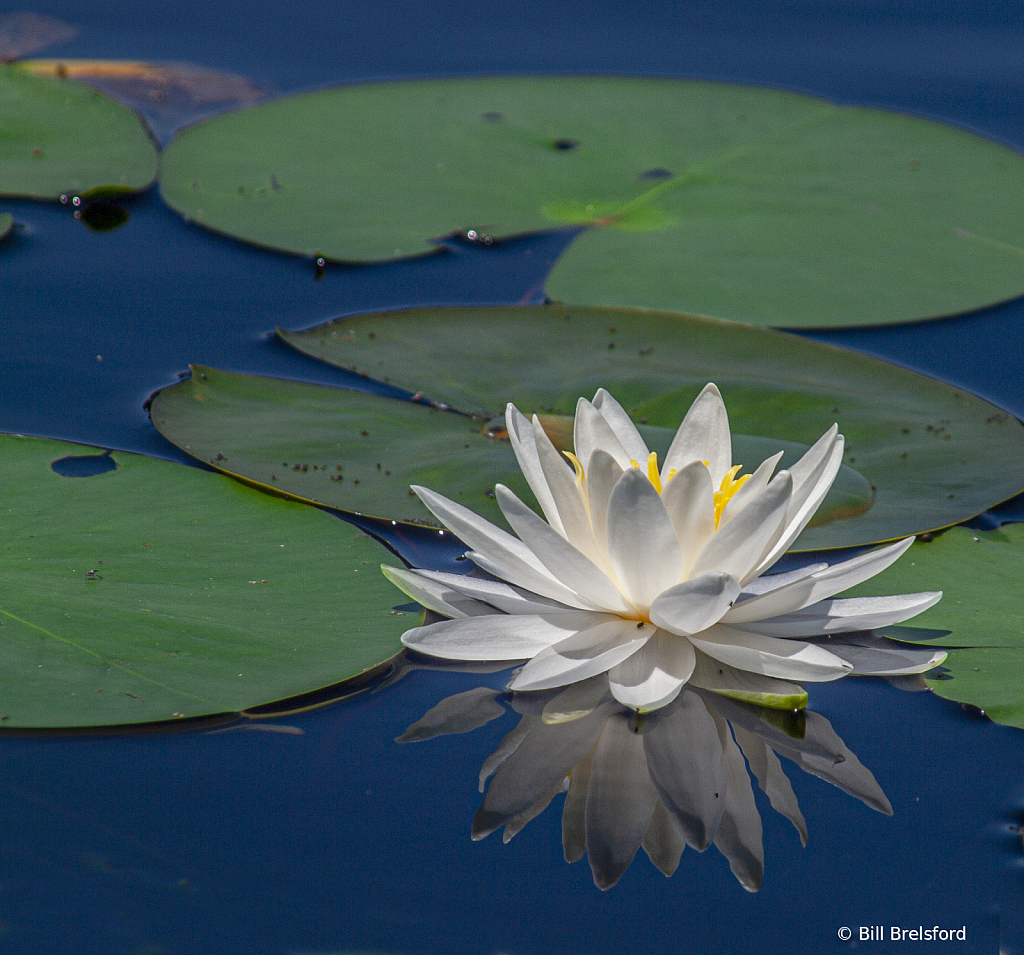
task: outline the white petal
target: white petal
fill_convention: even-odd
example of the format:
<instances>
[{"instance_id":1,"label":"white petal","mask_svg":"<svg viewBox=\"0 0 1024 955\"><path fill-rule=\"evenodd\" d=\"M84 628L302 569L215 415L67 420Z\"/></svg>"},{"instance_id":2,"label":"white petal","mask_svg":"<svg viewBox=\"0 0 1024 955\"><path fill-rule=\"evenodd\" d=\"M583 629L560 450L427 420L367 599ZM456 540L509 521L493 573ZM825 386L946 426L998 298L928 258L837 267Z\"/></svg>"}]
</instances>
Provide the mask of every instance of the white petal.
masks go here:
<instances>
[{"instance_id":1,"label":"white petal","mask_svg":"<svg viewBox=\"0 0 1024 955\"><path fill-rule=\"evenodd\" d=\"M615 698L624 705L640 712L649 712L665 706L675 698L692 673L695 662L695 652L691 643L685 638L659 630L642 648L609 671L608 676L610 688Z\"/></svg>"},{"instance_id":2,"label":"white petal","mask_svg":"<svg viewBox=\"0 0 1024 955\"><path fill-rule=\"evenodd\" d=\"M839 472L842 462L844 439L842 435L834 434L834 426L793 468L798 467L822 446L831 448L826 459L808 474L800 474L799 495L795 489L786 518L783 531L779 538L766 552L754 571L755 576L764 572L789 548L803 530L819 508ZM831 445L825 441L832 436Z\"/></svg>"},{"instance_id":3,"label":"white petal","mask_svg":"<svg viewBox=\"0 0 1024 955\"><path fill-rule=\"evenodd\" d=\"M593 606L616 613L632 613L633 609L624 599L617 586L598 566L555 531L521 501L505 485L497 484L494 490L499 506L509 523L538 561L568 589Z\"/></svg>"},{"instance_id":4,"label":"white petal","mask_svg":"<svg viewBox=\"0 0 1024 955\"><path fill-rule=\"evenodd\" d=\"M726 623L737 624L761 620L802 609L817 601L827 598L875 576L891 564L909 548L914 541L912 537L886 547L860 555L849 560L818 570L797 582L773 590L770 594L739 602L722 620Z\"/></svg>"},{"instance_id":5,"label":"white petal","mask_svg":"<svg viewBox=\"0 0 1024 955\"><path fill-rule=\"evenodd\" d=\"M829 567L827 563L821 562L787 572L775 574L768 574L755 578L744 585L741 595L741 602L747 595L757 595L777 589L794 581L802 579Z\"/></svg>"},{"instance_id":6,"label":"white petal","mask_svg":"<svg viewBox=\"0 0 1024 955\"><path fill-rule=\"evenodd\" d=\"M731 437L726 409L720 393L714 384L708 384L693 402L678 430L667 453L663 468L663 484L671 470L679 471L686 465L694 461L707 461L714 487L718 487L732 465Z\"/></svg>"},{"instance_id":7,"label":"white petal","mask_svg":"<svg viewBox=\"0 0 1024 955\"><path fill-rule=\"evenodd\" d=\"M736 668L718 660L711 658L702 652L697 652L694 670L688 682L690 686L711 691L719 695L764 707L792 710L802 708L807 705L808 695L805 689L797 684Z\"/></svg>"},{"instance_id":8,"label":"white petal","mask_svg":"<svg viewBox=\"0 0 1024 955\"><path fill-rule=\"evenodd\" d=\"M608 422L594 406L584 398L579 398L577 405L574 423L574 444L575 454L585 468L589 472L591 455L598 449L602 449L611 455L623 469L628 468L631 456L626 450Z\"/></svg>"},{"instance_id":9,"label":"white petal","mask_svg":"<svg viewBox=\"0 0 1024 955\"><path fill-rule=\"evenodd\" d=\"M450 618L459 618L484 615L497 612L494 607L465 595L440 582L424 578L416 571L381 565L383 575L404 593L427 609Z\"/></svg>"},{"instance_id":10,"label":"white petal","mask_svg":"<svg viewBox=\"0 0 1024 955\"><path fill-rule=\"evenodd\" d=\"M683 558L683 574L688 576L694 562L715 533L713 487L709 470L700 460L686 465L669 481L666 476L661 479L668 482L663 491L662 502L673 524Z\"/></svg>"},{"instance_id":11,"label":"white petal","mask_svg":"<svg viewBox=\"0 0 1024 955\"><path fill-rule=\"evenodd\" d=\"M532 424L539 460L558 514L561 534L578 549L596 563L601 564L604 558L603 548L598 551L588 512L569 463L556 449L544 431L538 417L534 416Z\"/></svg>"},{"instance_id":12,"label":"white petal","mask_svg":"<svg viewBox=\"0 0 1024 955\"><path fill-rule=\"evenodd\" d=\"M608 505L613 490L624 471L612 455L598 448L591 456L585 478L590 507L590 516L595 539L607 556L606 524Z\"/></svg>"},{"instance_id":13,"label":"white petal","mask_svg":"<svg viewBox=\"0 0 1024 955\"><path fill-rule=\"evenodd\" d=\"M572 721L590 713L609 698L608 678L604 674L570 684L545 704L541 716L543 722L547 724L555 724Z\"/></svg>"},{"instance_id":14,"label":"white petal","mask_svg":"<svg viewBox=\"0 0 1024 955\"><path fill-rule=\"evenodd\" d=\"M650 607L650 619L657 625L674 634L686 635L703 631L717 623L733 604L741 590L739 584L725 572L713 571L674 586L662 592Z\"/></svg>"},{"instance_id":15,"label":"white petal","mask_svg":"<svg viewBox=\"0 0 1024 955\"><path fill-rule=\"evenodd\" d=\"M631 419L622 407L605 389L601 388L597 392L592 404L607 421L630 458L645 466L649 453L646 443Z\"/></svg>"},{"instance_id":16,"label":"white petal","mask_svg":"<svg viewBox=\"0 0 1024 955\"><path fill-rule=\"evenodd\" d=\"M606 618L602 615L591 612L579 612L575 614L529 615L513 615L499 614L442 621L409 630L401 637L404 645L431 656L457 660L508 660L527 659L582 629L587 629Z\"/></svg>"},{"instance_id":17,"label":"white petal","mask_svg":"<svg viewBox=\"0 0 1024 955\"><path fill-rule=\"evenodd\" d=\"M720 527L729 522L753 500L761 490L767 486L777 464L785 452L779 452L764 460L758 467L747 479L728 502L722 512L719 524Z\"/></svg>"},{"instance_id":18,"label":"white petal","mask_svg":"<svg viewBox=\"0 0 1024 955\"><path fill-rule=\"evenodd\" d=\"M679 582L681 578L682 557L673 526L659 495L644 473L636 468L630 468L622 476L613 490L609 501L606 528L608 552L612 567L630 603L638 609L647 609L661 592Z\"/></svg>"},{"instance_id":19,"label":"white petal","mask_svg":"<svg viewBox=\"0 0 1024 955\"><path fill-rule=\"evenodd\" d=\"M564 533L559 513L540 462L534 431L530 421L509 402L506 411L506 427L508 435L521 470L549 523L557 530Z\"/></svg>"},{"instance_id":20,"label":"white petal","mask_svg":"<svg viewBox=\"0 0 1024 955\"><path fill-rule=\"evenodd\" d=\"M489 605L506 614L532 614L569 612L578 614L579 608L569 606L504 582L477 577L426 570L416 570L416 576L435 582L439 585Z\"/></svg>"},{"instance_id":21,"label":"white petal","mask_svg":"<svg viewBox=\"0 0 1024 955\"><path fill-rule=\"evenodd\" d=\"M637 624L632 621L606 617L603 621L547 647L534 655L510 684L511 689L520 691L545 689L567 685L605 672L638 650L656 630L649 624Z\"/></svg>"},{"instance_id":22,"label":"white petal","mask_svg":"<svg viewBox=\"0 0 1024 955\"><path fill-rule=\"evenodd\" d=\"M591 768L596 742L590 752L583 756L572 769L569 775L569 786L563 807L562 826L563 853L566 862L573 863L582 858L586 853L585 814Z\"/></svg>"},{"instance_id":23,"label":"white petal","mask_svg":"<svg viewBox=\"0 0 1024 955\"><path fill-rule=\"evenodd\" d=\"M423 741L441 735L459 734L471 731L505 714L505 708L496 700L500 692L488 687L478 687L446 698L431 709L419 720L409 726L395 742L403 743Z\"/></svg>"},{"instance_id":24,"label":"white petal","mask_svg":"<svg viewBox=\"0 0 1024 955\"><path fill-rule=\"evenodd\" d=\"M753 571L766 547L776 538L785 518L792 490L792 481L788 473L783 471L730 523L717 531L691 568L690 576L695 577L713 570L722 570L744 585L756 575Z\"/></svg>"},{"instance_id":25,"label":"white petal","mask_svg":"<svg viewBox=\"0 0 1024 955\"><path fill-rule=\"evenodd\" d=\"M426 488L413 486L413 490L433 514L486 562L486 570L512 583L565 604L590 609L590 605L554 577L523 542L487 521L468 509ZM479 567L485 565L474 558Z\"/></svg>"},{"instance_id":26,"label":"white petal","mask_svg":"<svg viewBox=\"0 0 1024 955\"><path fill-rule=\"evenodd\" d=\"M850 637L839 636L828 640L824 645L831 652L854 665L852 675L897 676L924 673L942 663L947 655L947 651L901 643L872 634L857 634Z\"/></svg>"},{"instance_id":27,"label":"white petal","mask_svg":"<svg viewBox=\"0 0 1024 955\"><path fill-rule=\"evenodd\" d=\"M860 630L868 630L901 622L918 614L940 601L942 592L925 592L914 594L822 600L803 609L770 619L742 625L745 630L782 637L801 637Z\"/></svg>"},{"instance_id":28,"label":"white petal","mask_svg":"<svg viewBox=\"0 0 1024 955\"><path fill-rule=\"evenodd\" d=\"M698 636L689 636L695 647L712 657L739 669L787 680L821 682L837 679L851 672L852 666L820 647L794 640L783 640L719 624Z\"/></svg>"}]
</instances>

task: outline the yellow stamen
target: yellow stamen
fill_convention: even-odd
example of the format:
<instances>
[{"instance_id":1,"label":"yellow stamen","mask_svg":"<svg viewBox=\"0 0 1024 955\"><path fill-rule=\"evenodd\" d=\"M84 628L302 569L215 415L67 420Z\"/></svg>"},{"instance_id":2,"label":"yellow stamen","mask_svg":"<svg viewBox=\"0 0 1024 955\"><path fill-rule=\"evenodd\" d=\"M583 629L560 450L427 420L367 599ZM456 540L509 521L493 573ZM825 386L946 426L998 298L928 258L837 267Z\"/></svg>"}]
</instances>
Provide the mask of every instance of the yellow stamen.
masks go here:
<instances>
[{"instance_id":1,"label":"yellow stamen","mask_svg":"<svg viewBox=\"0 0 1024 955\"><path fill-rule=\"evenodd\" d=\"M657 452L650 452L647 464L648 477L650 482L660 495L662 492L662 486L658 469Z\"/></svg>"},{"instance_id":2,"label":"yellow stamen","mask_svg":"<svg viewBox=\"0 0 1024 955\"><path fill-rule=\"evenodd\" d=\"M585 476L582 464L574 453L567 451L563 451L563 453L570 461L572 463L576 473L576 480L577 486L581 486Z\"/></svg>"},{"instance_id":3,"label":"yellow stamen","mask_svg":"<svg viewBox=\"0 0 1024 955\"><path fill-rule=\"evenodd\" d=\"M737 480L735 476L740 469L742 465L735 465L724 476L718 491L714 492L713 499L714 505L715 529L718 529L721 516L729 501L748 479L750 475L744 475Z\"/></svg>"}]
</instances>

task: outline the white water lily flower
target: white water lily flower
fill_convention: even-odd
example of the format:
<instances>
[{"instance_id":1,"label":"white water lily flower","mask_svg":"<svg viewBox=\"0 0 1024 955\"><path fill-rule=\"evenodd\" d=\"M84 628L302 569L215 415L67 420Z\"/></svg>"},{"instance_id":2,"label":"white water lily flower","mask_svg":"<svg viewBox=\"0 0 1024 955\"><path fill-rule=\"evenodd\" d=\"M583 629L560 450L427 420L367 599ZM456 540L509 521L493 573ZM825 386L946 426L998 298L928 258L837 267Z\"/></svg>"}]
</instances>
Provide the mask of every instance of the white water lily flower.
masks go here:
<instances>
[{"instance_id":1,"label":"white water lily flower","mask_svg":"<svg viewBox=\"0 0 1024 955\"><path fill-rule=\"evenodd\" d=\"M840 469L844 442L835 425L789 470L773 474L781 452L740 478L731 458L731 438L726 410L718 389L709 383L690 407L661 466L622 407L602 388L592 403L580 398L575 415L573 473L534 417L532 423L510 403L505 418L517 460L544 514L546 522L502 484L495 487L496 500L517 537L425 487L412 488L430 511L469 547L468 558L498 581L430 571L383 568L386 575L409 596L448 619L410 630L401 637L404 645L431 656L460 660L528 660L510 686L523 691L565 686L606 672L616 700L643 713L671 703L685 683L734 683L732 695L760 702L797 699L801 688L785 681L829 681L854 672L854 664L820 644L798 639L876 628L906 620L940 600L941 593L833 600L834 595L881 572L910 547L913 537L832 566L818 564L784 574L762 576L793 543L820 505ZM926 654L921 671L942 661L942 652ZM884 667L855 672L889 673Z\"/></svg>"}]
</instances>

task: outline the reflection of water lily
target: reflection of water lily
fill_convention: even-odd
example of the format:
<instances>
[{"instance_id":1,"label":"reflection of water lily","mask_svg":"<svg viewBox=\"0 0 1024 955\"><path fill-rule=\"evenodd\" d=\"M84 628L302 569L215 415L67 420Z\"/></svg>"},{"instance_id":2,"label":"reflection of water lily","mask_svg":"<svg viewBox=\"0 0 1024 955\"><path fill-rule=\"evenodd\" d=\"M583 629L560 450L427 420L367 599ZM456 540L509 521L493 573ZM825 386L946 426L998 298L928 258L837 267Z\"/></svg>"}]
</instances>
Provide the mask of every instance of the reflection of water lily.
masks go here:
<instances>
[{"instance_id":1,"label":"reflection of water lily","mask_svg":"<svg viewBox=\"0 0 1024 955\"><path fill-rule=\"evenodd\" d=\"M780 714L687 688L658 712L642 717L612 700L605 675L556 694L514 694L510 702L524 717L482 766L479 785L491 782L473 825L473 839L481 839L503 826L506 842L565 790L562 824L564 853L569 863L588 855L596 884L605 890L616 883L641 847L666 876L672 875L687 844L701 851L713 844L725 855L736 878L751 892L760 888L764 867L762 828L744 758L773 807L792 822L806 845L807 827L778 755L788 758L805 771L831 782L875 809L891 815L891 806L874 778L836 734L828 720L816 713ZM497 691L479 688L443 700L398 739L407 742L472 729L502 714Z\"/></svg>"},{"instance_id":2,"label":"reflection of water lily","mask_svg":"<svg viewBox=\"0 0 1024 955\"><path fill-rule=\"evenodd\" d=\"M567 685L605 672L618 702L643 713L667 705L687 682L779 705L802 705L807 696L789 681L829 681L848 674L853 665L839 653L806 638L873 628L903 621L938 601L940 593L834 600L832 596L880 572L909 548L912 538L832 566L818 564L790 573L762 576L796 539L822 502L840 467L844 441L834 425L790 470L772 474L781 454L766 460L750 474L737 477L726 410L718 390L709 384L695 401L678 430L661 468L621 406L605 390L577 403L572 474L535 417L531 423L510 404L505 417L516 457L548 521L543 520L501 484L494 491L516 538L428 488L414 488L429 510L471 547L469 558L498 581L420 570L384 570L410 596L449 619L407 631L404 644L432 656L461 660L529 659L512 684L512 689L537 690Z\"/></svg>"}]
</instances>

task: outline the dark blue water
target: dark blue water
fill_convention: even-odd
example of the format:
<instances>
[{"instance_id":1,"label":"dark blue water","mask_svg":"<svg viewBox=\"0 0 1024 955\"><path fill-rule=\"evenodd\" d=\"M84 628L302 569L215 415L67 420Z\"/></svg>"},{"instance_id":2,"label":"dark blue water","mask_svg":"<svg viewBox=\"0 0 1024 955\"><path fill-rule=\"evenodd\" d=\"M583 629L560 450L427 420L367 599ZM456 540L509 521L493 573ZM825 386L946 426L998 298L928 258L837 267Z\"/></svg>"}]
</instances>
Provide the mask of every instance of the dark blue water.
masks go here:
<instances>
[{"instance_id":1,"label":"dark blue water","mask_svg":"<svg viewBox=\"0 0 1024 955\"><path fill-rule=\"evenodd\" d=\"M969 925L968 943L930 944L929 951L991 953L1024 949L1020 836L1011 829L1024 821L1024 737L928 694L901 693L884 683L851 680L813 688L811 701L874 773L895 807L893 818L882 817L820 780L789 772L811 833L807 848L762 799L767 873L760 894L744 893L717 852L688 852L670 881L641 858L608 894L596 891L585 863L562 862L557 801L505 847L496 834L476 845L469 839L479 765L515 721L511 715L469 735L398 747L391 740L443 696L502 678L420 671L385 689L279 722L302 732L230 727L182 735L0 740L0 951L18 953L464 953L749 952L784 955L851 951L835 935L843 925ZM251 76L283 91L369 78L516 72L699 76L786 86L841 100L936 115L1024 149L1024 15L1012 0L961 3L824 0L779 3L413 2L126 2L55 0L32 8L82 25L80 37L52 51L65 56L186 60ZM64 207L0 200L22 226L0 258L0 429L178 458L148 423L143 402L193 363L342 385L347 376L277 345L274 327L303 328L339 314L410 305L538 301L544 274L570 236L531 237L487 248L455 244L414 262L328 270L318 282L308 261L255 250L183 223L151 193L130 202L128 223L111 232L91 232ZM813 334L944 378L1024 417L1024 305L1018 301L976 314L903 327ZM906 947L862 942L857 952L907 951ZM400 546L420 563L429 552L415 540Z\"/></svg>"}]
</instances>

